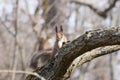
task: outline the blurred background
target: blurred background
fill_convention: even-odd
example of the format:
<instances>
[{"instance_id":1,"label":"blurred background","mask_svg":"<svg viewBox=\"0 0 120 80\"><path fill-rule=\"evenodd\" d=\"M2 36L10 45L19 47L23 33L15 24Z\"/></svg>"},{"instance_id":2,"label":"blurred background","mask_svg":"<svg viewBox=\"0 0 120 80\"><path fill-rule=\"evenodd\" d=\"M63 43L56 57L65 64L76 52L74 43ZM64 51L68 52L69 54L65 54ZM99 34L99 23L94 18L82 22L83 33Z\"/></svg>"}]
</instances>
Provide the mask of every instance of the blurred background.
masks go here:
<instances>
[{"instance_id":1,"label":"blurred background","mask_svg":"<svg viewBox=\"0 0 120 80\"><path fill-rule=\"evenodd\" d=\"M22 74L8 73L7 70L20 71L32 71L32 70L29 66L31 57L35 52L40 50L52 48L55 40L55 35L54 26L57 25L62 25L64 30L64 32L68 39L69 40L71 41L84 33L85 31L99 29L103 29L120 25L120 0L0 0L0 80L24 80L26 74ZM93 60L77 68L71 75L70 80L120 80L120 53L116 51L116 53L100 57Z\"/></svg>"}]
</instances>

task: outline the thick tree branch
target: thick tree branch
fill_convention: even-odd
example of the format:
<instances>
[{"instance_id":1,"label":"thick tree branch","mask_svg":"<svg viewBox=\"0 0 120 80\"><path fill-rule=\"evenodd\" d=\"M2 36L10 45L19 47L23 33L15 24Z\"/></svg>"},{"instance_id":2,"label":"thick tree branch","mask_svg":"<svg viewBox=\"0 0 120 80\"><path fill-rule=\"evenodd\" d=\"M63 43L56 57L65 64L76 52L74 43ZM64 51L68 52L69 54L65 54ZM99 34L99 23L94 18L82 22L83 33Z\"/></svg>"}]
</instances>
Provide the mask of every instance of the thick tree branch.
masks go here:
<instances>
[{"instance_id":1,"label":"thick tree branch","mask_svg":"<svg viewBox=\"0 0 120 80\"><path fill-rule=\"evenodd\" d=\"M117 3L118 0L113 0L113 2L114 3L110 4L110 6L103 11L101 11L89 4L78 1L76 1L72 0L71 3L75 3L81 5L87 6L88 7L92 10L97 14L102 17L105 18L107 17L107 13L113 8L114 8L116 3Z\"/></svg>"},{"instance_id":2,"label":"thick tree branch","mask_svg":"<svg viewBox=\"0 0 120 80\"><path fill-rule=\"evenodd\" d=\"M85 53L79 57L75 59L71 65L68 69L66 75L65 73L64 79L65 79L69 78L71 74L76 67L81 66L81 65L94 59L103 55L105 55L116 51L120 50L120 45L115 45L111 46L107 46L98 48L86 53Z\"/></svg>"},{"instance_id":3,"label":"thick tree branch","mask_svg":"<svg viewBox=\"0 0 120 80\"><path fill-rule=\"evenodd\" d=\"M53 59L47 64L43 67L39 69L39 68L34 71L36 72L41 76L48 80L59 80L63 79L64 75L74 59L83 54L87 52L96 48L105 46L114 45L120 45L120 25L119 27L115 27L110 29L104 30L98 29L100 30L89 31L79 37L71 42L68 43L64 45L63 46L58 53L59 55L54 59ZM30 75L29 75L26 80L40 80L37 77Z\"/></svg>"}]
</instances>

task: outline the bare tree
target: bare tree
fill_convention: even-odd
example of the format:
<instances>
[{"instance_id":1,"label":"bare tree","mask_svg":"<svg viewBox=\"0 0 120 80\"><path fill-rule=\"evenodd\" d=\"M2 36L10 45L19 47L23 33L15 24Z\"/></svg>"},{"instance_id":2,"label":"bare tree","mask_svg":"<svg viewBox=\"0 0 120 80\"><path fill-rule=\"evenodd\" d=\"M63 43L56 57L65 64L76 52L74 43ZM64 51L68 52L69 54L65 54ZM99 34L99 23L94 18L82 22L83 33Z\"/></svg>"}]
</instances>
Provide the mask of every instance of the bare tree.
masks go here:
<instances>
[{"instance_id":1,"label":"bare tree","mask_svg":"<svg viewBox=\"0 0 120 80\"><path fill-rule=\"evenodd\" d=\"M74 80L110 80L117 79L119 74L119 69L117 69L120 63L119 52L114 51L119 51L119 44L111 44L113 43L112 39L119 42L119 39L115 39L120 33L112 34L113 30L112 26L120 25L120 13L119 9L120 5L120 0L1 0L0 3L0 60L0 80L21 80L25 79L25 75L28 74L35 75L31 78L39 77L37 79L41 77L43 80L43 76L46 79L51 78L49 79L54 79L58 78ZM41 68L37 69L39 74L32 72L33 69L29 68L31 57L35 54L33 53L39 52L44 50L48 50L52 49L54 45L54 41L56 40L55 36L54 29L53 29L56 24L63 25L64 33L66 35L67 39L72 41L63 45L59 52L60 53L55 59L49 60L50 63ZM111 55L107 55L102 57L98 57L106 54L116 52ZM108 36L103 37L105 33L110 35L108 39ZM79 39L74 39L81 35L83 34ZM119 32L119 27L118 30L115 28L115 32ZM105 29L109 27L112 29ZM94 31L88 31L92 29ZM103 34L99 34L100 31ZM94 43L96 45L90 45ZM49 74L49 77L45 77ZM97 57L100 58L93 59ZM89 61L92 59L94 61ZM99 29L101 30L94 30ZM85 34L82 33L86 32ZM53 66L51 65L56 64ZM45 73L45 75L42 74ZM76 75L77 72L77 77Z\"/></svg>"},{"instance_id":2,"label":"bare tree","mask_svg":"<svg viewBox=\"0 0 120 80\"><path fill-rule=\"evenodd\" d=\"M105 18L107 17L107 13L113 8L114 8L116 3L117 3L118 0L113 0L109 7L104 10L105 11L100 11L95 8L91 5L86 3L83 3L79 1L73 1L75 0L71 1L71 3L75 3L81 5L86 6L90 8L92 10L97 14L102 17Z\"/></svg>"}]
</instances>

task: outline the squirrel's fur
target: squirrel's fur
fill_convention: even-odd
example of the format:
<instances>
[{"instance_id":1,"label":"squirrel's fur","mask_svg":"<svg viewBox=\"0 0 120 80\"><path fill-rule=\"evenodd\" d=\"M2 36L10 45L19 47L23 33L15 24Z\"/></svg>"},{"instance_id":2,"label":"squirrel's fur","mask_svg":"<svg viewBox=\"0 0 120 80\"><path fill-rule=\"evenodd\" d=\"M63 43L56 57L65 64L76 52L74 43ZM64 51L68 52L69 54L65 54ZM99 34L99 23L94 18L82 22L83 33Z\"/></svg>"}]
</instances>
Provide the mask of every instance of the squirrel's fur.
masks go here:
<instances>
[{"instance_id":1,"label":"squirrel's fur","mask_svg":"<svg viewBox=\"0 0 120 80\"><path fill-rule=\"evenodd\" d=\"M42 60L40 61L44 64L50 59L56 57L54 56L58 55L58 52L59 50L62 46L64 42L67 42L67 39L63 32L62 26L60 26L60 30L58 31L57 25L55 28L56 35L56 39L53 47L52 50L43 50L39 51L34 54L33 55L30 62L30 67L34 68L38 67L38 62L40 58Z\"/></svg>"}]
</instances>

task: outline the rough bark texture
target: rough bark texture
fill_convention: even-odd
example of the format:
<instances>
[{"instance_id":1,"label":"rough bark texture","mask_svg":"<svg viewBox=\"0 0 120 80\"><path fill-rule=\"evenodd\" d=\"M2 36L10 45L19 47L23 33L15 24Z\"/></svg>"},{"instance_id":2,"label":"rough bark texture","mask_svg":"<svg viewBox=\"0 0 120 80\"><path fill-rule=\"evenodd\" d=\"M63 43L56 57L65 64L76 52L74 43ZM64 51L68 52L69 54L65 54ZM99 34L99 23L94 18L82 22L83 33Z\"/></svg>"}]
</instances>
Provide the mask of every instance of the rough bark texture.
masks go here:
<instances>
[{"instance_id":1,"label":"rough bark texture","mask_svg":"<svg viewBox=\"0 0 120 80\"><path fill-rule=\"evenodd\" d=\"M35 72L42 76L43 77L47 80L59 80L63 79L64 76L67 71L67 70L71 64L74 59L83 54L89 51L99 47L114 45L120 45L120 25L119 27L115 27L110 29L104 30L98 29L100 30L89 31L79 37L71 42L67 43L64 45L63 46L58 53L60 54L54 59L53 59L47 64L45 66L41 68L36 69ZM30 75L28 76L27 76L26 80L40 80L40 79L34 76ZM98 56L100 55L95 55ZM108 52L109 54L109 51Z\"/></svg>"},{"instance_id":2,"label":"rough bark texture","mask_svg":"<svg viewBox=\"0 0 120 80\"><path fill-rule=\"evenodd\" d=\"M115 45L111 46L107 46L98 48L91 51L87 52L80 56L75 59L67 70L66 74L64 75L64 79L65 79L69 78L71 74L75 69L76 68L79 66L80 66L85 63L91 61L91 60L100 56L108 54L116 51L120 50L120 45Z\"/></svg>"}]
</instances>

